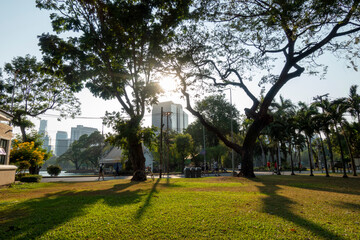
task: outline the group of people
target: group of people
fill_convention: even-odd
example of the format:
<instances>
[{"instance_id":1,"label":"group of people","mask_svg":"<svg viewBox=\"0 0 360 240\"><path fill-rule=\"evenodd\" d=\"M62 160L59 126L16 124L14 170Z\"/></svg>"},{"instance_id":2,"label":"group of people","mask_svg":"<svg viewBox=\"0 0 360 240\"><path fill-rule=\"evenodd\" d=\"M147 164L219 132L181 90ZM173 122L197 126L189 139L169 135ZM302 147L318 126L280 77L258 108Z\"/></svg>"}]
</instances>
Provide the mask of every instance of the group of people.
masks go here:
<instances>
[{"instance_id":1,"label":"group of people","mask_svg":"<svg viewBox=\"0 0 360 240\"><path fill-rule=\"evenodd\" d=\"M201 166L202 174L205 175L211 173L215 173L215 176L220 176L220 170L221 170L225 171L224 170L223 168L219 168L218 162L214 161L212 165L212 168L210 168L207 162L206 162L205 166L203 163Z\"/></svg>"},{"instance_id":2,"label":"group of people","mask_svg":"<svg viewBox=\"0 0 360 240\"><path fill-rule=\"evenodd\" d=\"M105 170L105 165L104 163L100 163L99 165L98 180L98 181L102 178L104 181L105 179L104 180ZM120 167L118 163L115 165L114 166L114 171L115 169L114 175L114 179L117 175L118 177L120 173Z\"/></svg>"},{"instance_id":3,"label":"group of people","mask_svg":"<svg viewBox=\"0 0 360 240\"><path fill-rule=\"evenodd\" d=\"M274 166L273 170L273 173L278 171L278 167L277 162L274 162L273 168ZM270 173L272 170L272 166L270 165L272 165L268 160L267 165L267 167ZM279 169L280 171L281 169L281 165Z\"/></svg>"}]
</instances>

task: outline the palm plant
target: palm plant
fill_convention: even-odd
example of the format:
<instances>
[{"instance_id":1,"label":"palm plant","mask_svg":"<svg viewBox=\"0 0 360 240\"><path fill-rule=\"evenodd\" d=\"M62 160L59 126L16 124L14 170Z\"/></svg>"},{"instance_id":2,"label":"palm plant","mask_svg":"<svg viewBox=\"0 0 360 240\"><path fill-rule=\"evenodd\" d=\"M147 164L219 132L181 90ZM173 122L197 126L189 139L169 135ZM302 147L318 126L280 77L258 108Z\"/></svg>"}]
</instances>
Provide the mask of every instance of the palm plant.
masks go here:
<instances>
[{"instance_id":1,"label":"palm plant","mask_svg":"<svg viewBox=\"0 0 360 240\"><path fill-rule=\"evenodd\" d=\"M333 122L331 119L331 113L330 115L331 109L331 104L329 100L327 99L319 99L321 100L315 103L316 106L321 108L322 112L324 115L323 117L327 119L327 121L324 120L322 123L323 124L321 128L322 132L325 134L327 146L329 151L330 158L330 162L331 168L333 173L335 173L334 160L333 150L330 137L331 131L331 129L330 129L333 123Z\"/></svg>"},{"instance_id":2,"label":"palm plant","mask_svg":"<svg viewBox=\"0 0 360 240\"><path fill-rule=\"evenodd\" d=\"M330 177L328 170L327 164L327 160L326 156L325 149L321 133L326 131L327 128L328 130L328 126L330 123L330 119L327 114L321 113L323 114L318 114L318 115L314 117L314 119L317 131L319 135L320 143L323 155L325 171L326 173L326 177Z\"/></svg>"},{"instance_id":3,"label":"palm plant","mask_svg":"<svg viewBox=\"0 0 360 240\"><path fill-rule=\"evenodd\" d=\"M358 94L357 93L357 85L352 85L350 88L349 96L347 99L349 106L349 111L352 116L357 118L359 124L360 122L360 95Z\"/></svg>"},{"instance_id":4,"label":"palm plant","mask_svg":"<svg viewBox=\"0 0 360 240\"><path fill-rule=\"evenodd\" d=\"M339 127L342 128L342 123L346 121L344 117L345 112L347 112L348 108L348 106L344 98L340 98L331 102L330 111L329 113L331 118L334 123L334 127L338 142L340 150L341 157L343 165L343 177L347 179L346 168L346 164L345 160L343 147L342 145ZM351 149L349 149L349 154L351 154ZM343 134L345 134L344 131Z\"/></svg>"},{"instance_id":5,"label":"palm plant","mask_svg":"<svg viewBox=\"0 0 360 240\"><path fill-rule=\"evenodd\" d=\"M289 117L295 115L295 107L290 99L284 99L280 94L280 102L278 103L274 101L271 105L271 110L274 120L274 121L269 127L270 133L272 137L279 143L278 148L282 145L284 149L283 151L285 162L287 158L287 150L286 143L288 143L288 147L291 158L292 173L293 175L293 168L291 146L291 125L289 122ZM279 151L278 150L278 161L280 156ZM278 169L277 174L280 175L280 171ZM279 161L278 165L279 167Z\"/></svg>"},{"instance_id":6,"label":"palm plant","mask_svg":"<svg viewBox=\"0 0 360 240\"><path fill-rule=\"evenodd\" d=\"M309 106L302 102L299 102L299 109L297 112L296 118L298 122L300 132L304 132L306 136L308 148L309 157L310 171L310 176L314 176L313 173L313 165L312 161L313 157L312 150L312 138L315 132L314 123L314 118L318 113L317 108L313 105Z\"/></svg>"}]
</instances>

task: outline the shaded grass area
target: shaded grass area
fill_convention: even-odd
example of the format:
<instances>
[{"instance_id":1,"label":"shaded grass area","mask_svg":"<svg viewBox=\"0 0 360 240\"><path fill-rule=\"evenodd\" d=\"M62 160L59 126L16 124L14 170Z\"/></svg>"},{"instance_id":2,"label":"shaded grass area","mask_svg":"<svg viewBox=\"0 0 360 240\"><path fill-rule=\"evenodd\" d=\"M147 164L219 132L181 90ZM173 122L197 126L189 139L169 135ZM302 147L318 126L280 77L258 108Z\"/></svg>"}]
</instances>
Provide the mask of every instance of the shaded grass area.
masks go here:
<instances>
[{"instance_id":1,"label":"shaded grass area","mask_svg":"<svg viewBox=\"0 0 360 240\"><path fill-rule=\"evenodd\" d=\"M114 180L101 182L30 184L17 185L11 188L0 190L0 239L186 239L360 239L360 178L334 178L299 176L274 176L261 176L255 179L234 178L228 177L189 179L163 179L149 180L143 183L133 183L128 180Z\"/></svg>"}]
</instances>

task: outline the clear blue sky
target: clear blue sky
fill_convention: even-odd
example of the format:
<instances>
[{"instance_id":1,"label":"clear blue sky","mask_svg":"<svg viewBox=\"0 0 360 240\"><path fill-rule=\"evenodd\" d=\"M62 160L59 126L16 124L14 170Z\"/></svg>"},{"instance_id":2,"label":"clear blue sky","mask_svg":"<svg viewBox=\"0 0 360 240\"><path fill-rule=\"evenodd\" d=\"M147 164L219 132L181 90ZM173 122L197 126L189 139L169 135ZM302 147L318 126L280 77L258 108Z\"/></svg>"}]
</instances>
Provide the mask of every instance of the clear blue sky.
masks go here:
<instances>
[{"instance_id":1,"label":"clear blue sky","mask_svg":"<svg viewBox=\"0 0 360 240\"><path fill-rule=\"evenodd\" d=\"M0 67L2 68L6 62L10 62L14 57L23 56L27 54L34 55L40 60L41 56L39 49L37 36L43 33L52 32L49 16L49 12L35 8L35 0L0 0L0 27L1 31L0 44ZM325 80L319 80L318 77L303 75L299 78L291 80L280 92L285 98L290 98L296 103L299 101L311 102L314 96L329 93L331 98L342 97L348 94L350 86L354 84L359 84L360 74L352 69L347 68L346 63L329 55L320 59L330 67ZM94 98L88 91L84 91L78 95L82 102L82 108L83 116L88 117L102 117L107 109L109 111L120 110L120 105L115 101L104 101ZM95 127L101 130L101 120L90 120L84 119L68 120L59 122L50 117L43 117L49 120L48 130L53 139L57 130L70 131L71 127L80 124L91 127ZM242 91L233 91L233 101L243 114L243 108L249 101L243 97ZM256 81L248 87L257 94L259 90ZM151 121L150 112L145 119L148 125ZM178 103L183 103L177 98L172 100ZM228 91L227 95L229 99Z\"/></svg>"}]
</instances>

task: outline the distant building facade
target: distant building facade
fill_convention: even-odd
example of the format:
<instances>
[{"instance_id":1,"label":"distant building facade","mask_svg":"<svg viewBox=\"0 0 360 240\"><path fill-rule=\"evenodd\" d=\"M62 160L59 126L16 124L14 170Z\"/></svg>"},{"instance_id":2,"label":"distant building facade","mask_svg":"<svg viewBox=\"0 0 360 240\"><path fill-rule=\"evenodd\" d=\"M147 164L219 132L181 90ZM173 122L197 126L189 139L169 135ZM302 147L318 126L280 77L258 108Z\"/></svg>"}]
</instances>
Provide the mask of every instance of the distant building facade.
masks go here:
<instances>
[{"instance_id":1,"label":"distant building facade","mask_svg":"<svg viewBox=\"0 0 360 240\"><path fill-rule=\"evenodd\" d=\"M0 186L3 185L7 185L13 183L15 180L15 174L17 167L13 165L10 165L9 159L10 153L11 140L13 136L13 130L9 123L12 119L12 115L0 109Z\"/></svg>"},{"instance_id":2,"label":"distant building facade","mask_svg":"<svg viewBox=\"0 0 360 240\"><path fill-rule=\"evenodd\" d=\"M72 127L71 130L71 134L70 143L68 144L72 144L75 141L79 140L79 138L83 135L89 135L96 131L98 131L98 129L89 127L85 127L82 125L77 125L77 127Z\"/></svg>"},{"instance_id":3,"label":"distant building facade","mask_svg":"<svg viewBox=\"0 0 360 240\"><path fill-rule=\"evenodd\" d=\"M157 105L153 105L152 114L152 125L159 128L160 130L161 118L161 107L163 107L163 112L166 113L170 113L170 114L167 121L167 116L163 115L162 117L164 126L163 129L168 129L166 128L169 127L169 130L175 131L179 133L182 133L188 126L188 115L184 112L181 104L175 104L171 101L167 101L167 102L158 103ZM169 125L167 127L167 122Z\"/></svg>"},{"instance_id":4,"label":"distant building facade","mask_svg":"<svg viewBox=\"0 0 360 240\"><path fill-rule=\"evenodd\" d=\"M40 125L38 133L41 134L42 134L43 145L42 147L49 152L53 150L51 147L51 139L49 135L48 136L47 127L47 120L40 120Z\"/></svg>"},{"instance_id":5,"label":"distant building facade","mask_svg":"<svg viewBox=\"0 0 360 240\"><path fill-rule=\"evenodd\" d=\"M64 131L57 131L56 136L56 141L55 152L56 156L60 156L68 150L69 146L70 139L68 137L68 133Z\"/></svg>"}]
</instances>

